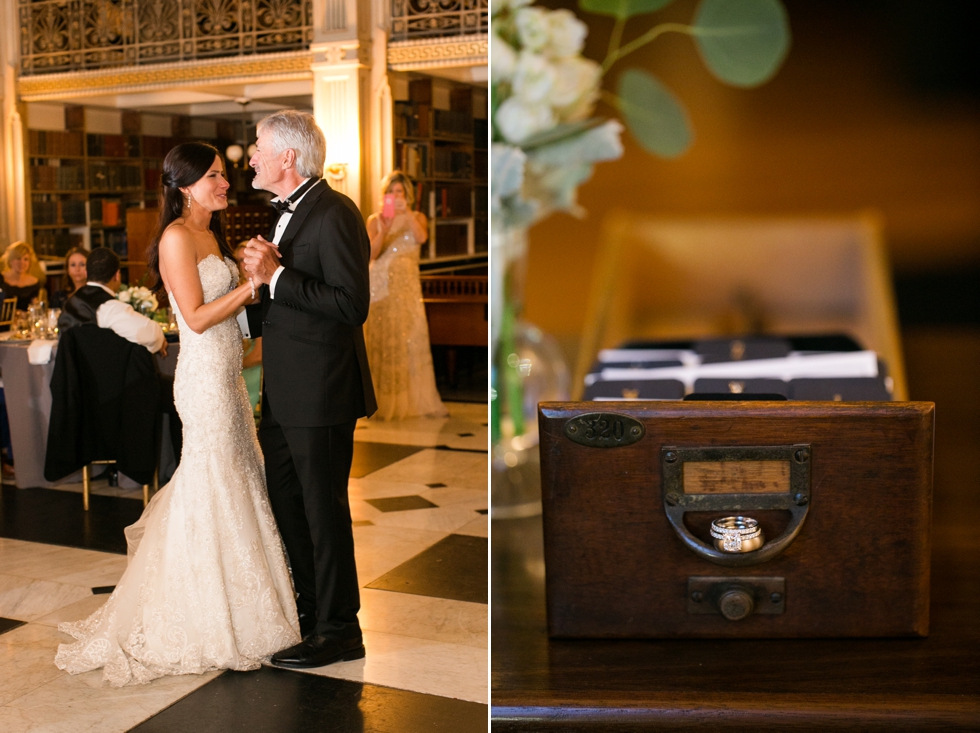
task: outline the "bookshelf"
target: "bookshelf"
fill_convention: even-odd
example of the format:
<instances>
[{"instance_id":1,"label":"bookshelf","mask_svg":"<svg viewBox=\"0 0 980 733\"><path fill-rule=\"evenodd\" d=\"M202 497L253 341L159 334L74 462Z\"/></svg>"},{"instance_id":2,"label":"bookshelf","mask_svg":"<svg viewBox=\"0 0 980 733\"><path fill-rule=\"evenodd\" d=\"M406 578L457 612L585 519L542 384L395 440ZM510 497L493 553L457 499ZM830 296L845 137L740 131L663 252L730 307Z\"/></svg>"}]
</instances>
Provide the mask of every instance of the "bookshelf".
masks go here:
<instances>
[{"instance_id":1,"label":"bookshelf","mask_svg":"<svg viewBox=\"0 0 980 733\"><path fill-rule=\"evenodd\" d=\"M27 130L29 213L34 248L40 257L61 258L71 246L110 247L125 259L128 255L126 237L126 211L130 208L156 204L159 182L159 173L164 155L178 140L172 137L142 135L140 113L128 111L122 112L122 134L109 134L85 130L85 109L80 106L65 106L65 130Z\"/></svg>"},{"instance_id":2,"label":"bookshelf","mask_svg":"<svg viewBox=\"0 0 980 733\"><path fill-rule=\"evenodd\" d=\"M435 260L487 252L487 157L488 159L486 110L481 110L483 118L474 115L474 88L458 84L449 91L449 109L436 108L433 103L433 81L430 77L408 81L408 100L394 102L394 163L416 182L416 208L428 216L430 229L429 239L422 258Z\"/></svg>"},{"instance_id":3,"label":"bookshelf","mask_svg":"<svg viewBox=\"0 0 980 733\"><path fill-rule=\"evenodd\" d=\"M142 246L130 253L127 232L127 211L157 207L164 158L173 146L190 140L209 142L222 151L232 142L240 142L240 125L224 120L215 121L215 135L194 134L190 116L171 116L170 135L144 134L141 113L134 111L121 111L121 134L109 134L85 129L85 107L70 104L64 108L65 130L28 129L26 142L28 164L27 183L30 206L28 214L34 247L40 257L51 259L60 258L73 246L95 247L106 246L117 252L123 260L141 258ZM248 167L228 169L231 184L230 198L239 204L263 203L262 192L253 192L249 183L254 174Z\"/></svg>"}]
</instances>

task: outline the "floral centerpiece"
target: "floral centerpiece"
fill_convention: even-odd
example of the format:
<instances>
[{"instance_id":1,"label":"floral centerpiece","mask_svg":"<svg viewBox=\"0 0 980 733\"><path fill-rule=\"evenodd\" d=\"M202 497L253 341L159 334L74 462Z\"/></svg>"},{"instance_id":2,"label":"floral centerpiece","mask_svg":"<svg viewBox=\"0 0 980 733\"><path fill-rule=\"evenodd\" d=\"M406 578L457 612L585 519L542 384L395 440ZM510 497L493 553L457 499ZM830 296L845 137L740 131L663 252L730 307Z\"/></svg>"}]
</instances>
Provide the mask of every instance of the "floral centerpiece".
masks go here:
<instances>
[{"instance_id":1,"label":"floral centerpiece","mask_svg":"<svg viewBox=\"0 0 980 733\"><path fill-rule=\"evenodd\" d=\"M584 214L576 199L577 187L588 180L596 163L617 159L624 153L620 138L624 126L644 150L668 159L685 153L693 139L690 121L681 102L666 85L645 69L628 68L615 79L615 92L602 89L602 79L620 60L666 33L681 33L691 36L705 65L718 80L737 87L754 87L773 77L788 52L790 35L786 11L779 0L701 0L690 23L660 22L624 43L627 21L663 10L673 0L579 0L580 10L613 17L614 25L605 59L601 63L582 57L588 27L569 10L548 10L531 5L531 0L491 0L491 213L491 312L492 358L491 431L493 445L492 498L496 516L507 516L501 505L516 503L506 496L516 481L518 494L537 482L524 470L536 457L535 413L537 400L560 398L561 365L556 346L520 319L528 227L556 210ZM620 118L603 119L592 114L600 99ZM555 378L551 389L530 383L528 378L541 378L542 372Z\"/></svg>"},{"instance_id":2,"label":"floral centerpiece","mask_svg":"<svg viewBox=\"0 0 980 733\"><path fill-rule=\"evenodd\" d=\"M152 317L157 310L159 306L157 299L149 289L143 286L132 286L120 290L116 297L119 300L130 305L139 313Z\"/></svg>"}]
</instances>

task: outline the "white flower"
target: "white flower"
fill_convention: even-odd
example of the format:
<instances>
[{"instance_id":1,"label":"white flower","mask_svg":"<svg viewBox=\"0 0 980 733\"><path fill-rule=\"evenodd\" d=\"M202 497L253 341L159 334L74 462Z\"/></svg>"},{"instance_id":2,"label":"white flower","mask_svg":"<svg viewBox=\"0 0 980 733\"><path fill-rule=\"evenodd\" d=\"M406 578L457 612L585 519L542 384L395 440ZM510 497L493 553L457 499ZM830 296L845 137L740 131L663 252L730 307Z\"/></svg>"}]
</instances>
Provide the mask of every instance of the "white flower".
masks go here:
<instances>
[{"instance_id":1,"label":"white flower","mask_svg":"<svg viewBox=\"0 0 980 733\"><path fill-rule=\"evenodd\" d=\"M493 61L491 65L491 79L494 84L504 81L509 81L514 73L517 61L517 53L509 43L502 39L494 32L491 36L491 53Z\"/></svg>"},{"instance_id":2,"label":"white flower","mask_svg":"<svg viewBox=\"0 0 980 733\"><path fill-rule=\"evenodd\" d=\"M547 18L550 32L550 39L547 45L546 53L553 57L562 59L578 55L582 51L588 30L587 26L570 11L566 9L561 9L549 13Z\"/></svg>"},{"instance_id":3,"label":"white flower","mask_svg":"<svg viewBox=\"0 0 980 733\"><path fill-rule=\"evenodd\" d=\"M526 7L518 10L515 14L515 23L519 40L524 48L533 51L540 51L550 42L550 25L547 11L536 7Z\"/></svg>"},{"instance_id":4,"label":"white flower","mask_svg":"<svg viewBox=\"0 0 980 733\"><path fill-rule=\"evenodd\" d=\"M522 50L518 57L513 77L512 86L513 93L525 103L530 104L536 104L544 102L552 92L556 82L556 72L552 65L542 56Z\"/></svg>"},{"instance_id":5,"label":"white flower","mask_svg":"<svg viewBox=\"0 0 980 733\"><path fill-rule=\"evenodd\" d=\"M557 123L550 107L543 104L526 104L515 97L511 97L503 102L497 110L495 122L498 130L508 142L519 144L535 133L551 128Z\"/></svg>"},{"instance_id":6,"label":"white flower","mask_svg":"<svg viewBox=\"0 0 980 733\"><path fill-rule=\"evenodd\" d=\"M130 303L132 299L132 294L129 288L118 292L117 299L125 303Z\"/></svg>"},{"instance_id":7,"label":"white flower","mask_svg":"<svg viewBox=\"0 0 980 733\"><path fill-rule=\"evenodd\" d=\"M548 102L555 108L561 120L566 122L577 121L588 117L597 98L601 76L601 67L595 62L580 57L566 58L554 66L554 84Z\"/></svg>"},{"instance_id":8,"label":"white flower","mask_svg":"<svg viewBox=\"0 0 980 733\"><path fill-rule=\"evenodd\" d=\"M623 128L618 120L610 120L600 126L592 128L578 135L536 149L529 153L525 169L525 179L524 194L543 203L545 210L562 209L577 213L576 190L579 185L590 178L594 163L619 158L623 152L620 136Z\"/></svg>"}]
</instances>

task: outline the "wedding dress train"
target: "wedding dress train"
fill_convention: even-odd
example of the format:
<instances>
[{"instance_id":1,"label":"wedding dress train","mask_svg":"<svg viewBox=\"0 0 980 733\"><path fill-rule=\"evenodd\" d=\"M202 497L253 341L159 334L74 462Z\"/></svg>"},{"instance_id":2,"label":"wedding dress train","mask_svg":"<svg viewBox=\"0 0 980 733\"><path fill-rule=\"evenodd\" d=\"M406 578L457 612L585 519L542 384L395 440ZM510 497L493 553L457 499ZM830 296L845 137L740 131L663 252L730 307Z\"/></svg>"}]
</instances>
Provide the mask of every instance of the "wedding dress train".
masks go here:
<instances>
[{"instance_id":1,"label":"wedding dress train","mask_svg":"<svg viewBox=\"0 0 980 733\"><path fill-rule=\"evenodd\" d=\"M127 569L104 605L86 620L58 625L78 641L58 647L56 666L73 674L103 668L103 678L114 686L147 682L165 675L193 674L222 669L245 670L257 669L265 658L300 641L294 594L280 537L267 497L263 463L245 385L241 377L242 335L234 317L197 334L190 330L172 299L181 333L180 352L175 376L174 399L184 427L181 461L171 481L155 495L136 524L125 530L130 553ZM197 264L206 303L230 291L237 283L238 272L234 262L211 255Z\"/></svg>"}]
</instances>

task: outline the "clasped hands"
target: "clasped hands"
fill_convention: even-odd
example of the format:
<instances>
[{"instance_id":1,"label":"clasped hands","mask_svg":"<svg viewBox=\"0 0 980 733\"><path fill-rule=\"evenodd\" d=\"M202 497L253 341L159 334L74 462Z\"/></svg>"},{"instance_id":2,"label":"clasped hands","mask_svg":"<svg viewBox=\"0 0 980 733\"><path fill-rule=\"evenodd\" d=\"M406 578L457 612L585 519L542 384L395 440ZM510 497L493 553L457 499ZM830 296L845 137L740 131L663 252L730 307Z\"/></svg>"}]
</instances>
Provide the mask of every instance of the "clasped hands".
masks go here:
<instances>
[{"instance_id":1,"label":"clasped hands","mask_svg":"<svg viewBox=\"0 0 980 733\"><path fill-rule=\"evenodd\" d=\"M268 285L279 266L280 253L276 244L270 242L260 235L249 240L246 246L243 257L244 267L254 285L257 287L262 284Z\"/></svg>"}]
</instances>

